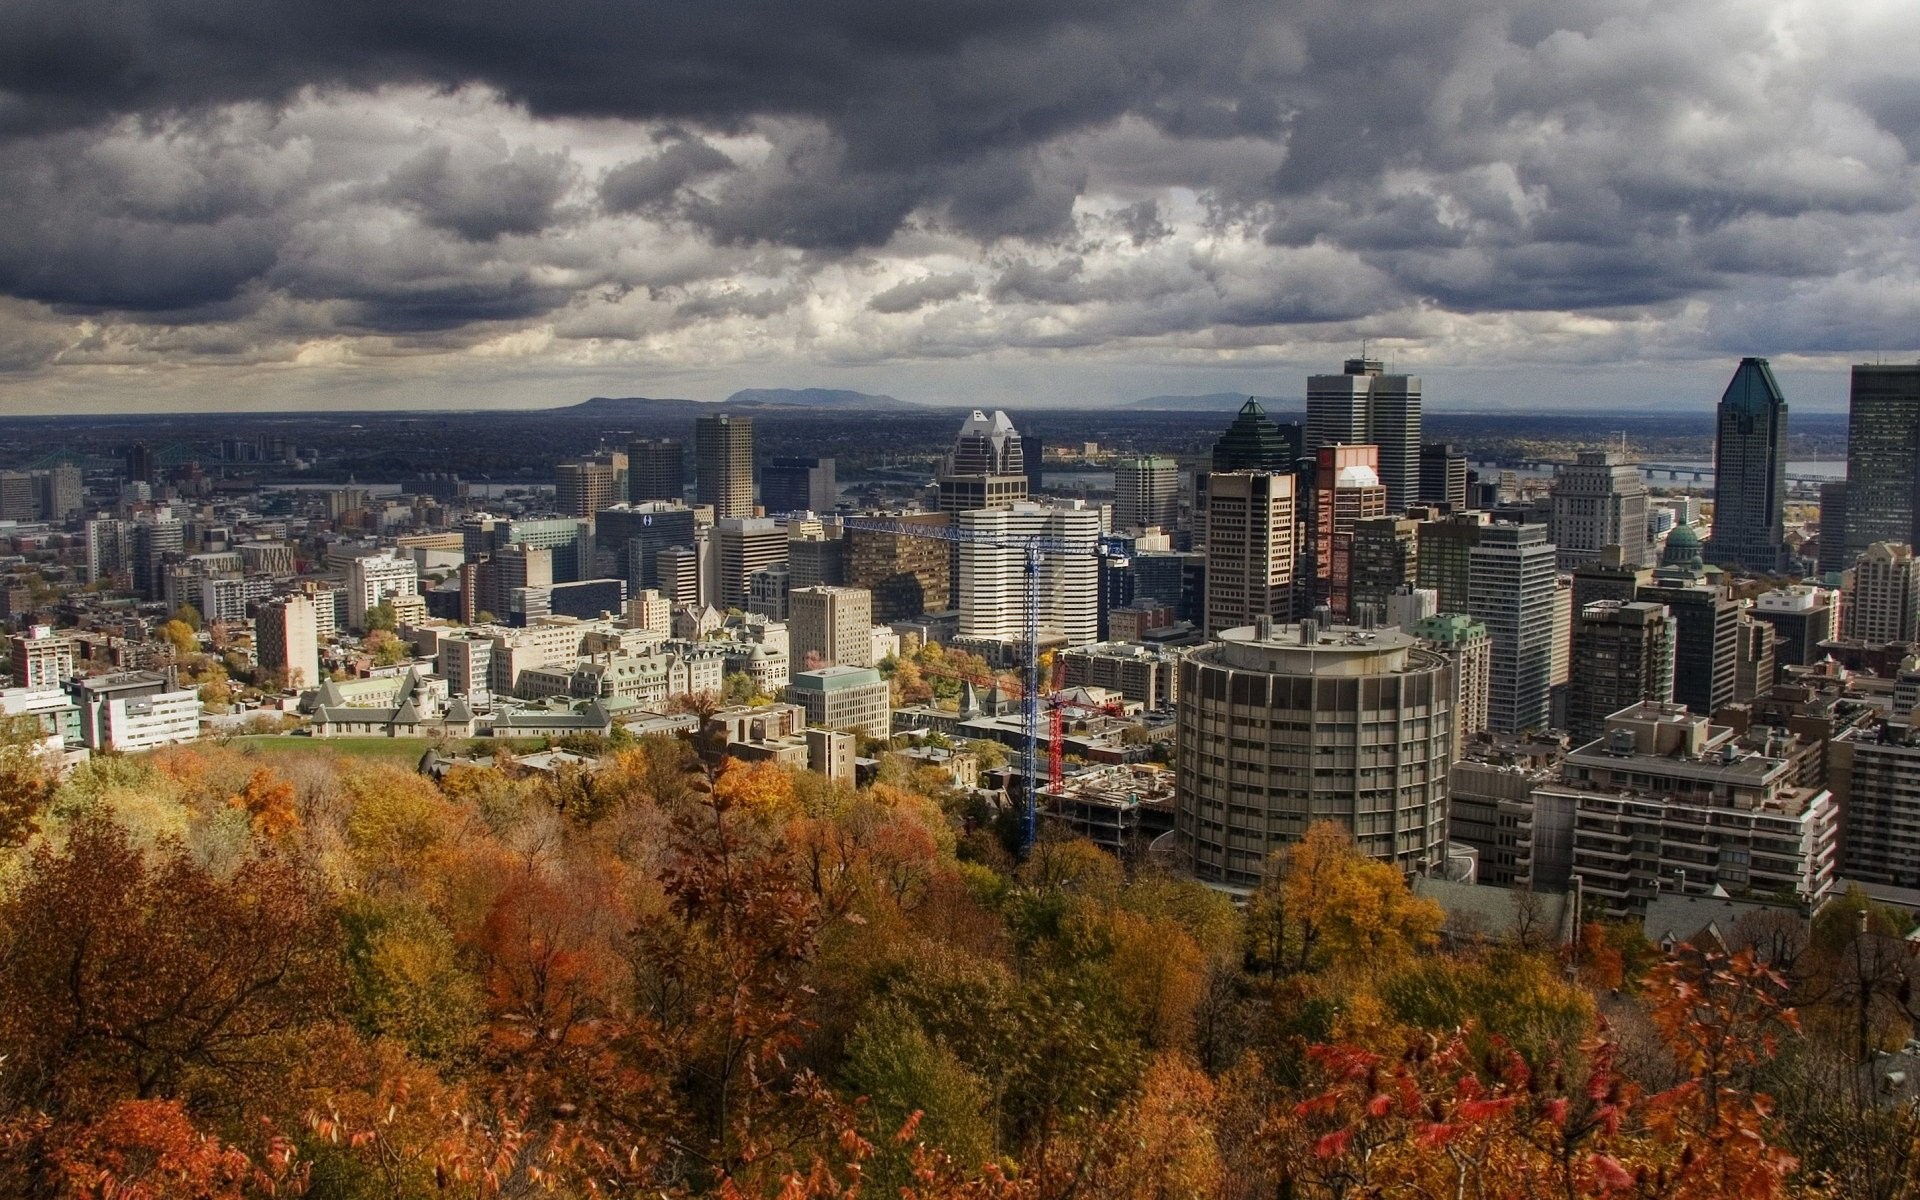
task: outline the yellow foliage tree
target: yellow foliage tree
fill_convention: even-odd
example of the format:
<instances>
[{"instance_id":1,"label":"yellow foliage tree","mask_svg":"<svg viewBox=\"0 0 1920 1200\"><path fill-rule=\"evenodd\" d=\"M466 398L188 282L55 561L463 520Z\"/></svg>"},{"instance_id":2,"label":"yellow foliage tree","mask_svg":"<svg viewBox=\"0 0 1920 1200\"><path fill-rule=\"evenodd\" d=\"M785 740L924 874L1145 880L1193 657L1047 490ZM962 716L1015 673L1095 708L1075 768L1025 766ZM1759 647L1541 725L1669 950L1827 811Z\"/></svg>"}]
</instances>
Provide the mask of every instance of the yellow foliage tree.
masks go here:
<instances>
[{"instance_id":1,"label":"yellow foliage tree","mask_svg":"<svg viewBox=\"0 0 1920 1200\"><path fill-rule=\"evenodd\" d=\"M1390 866L1362 856L1344 829L1327 821L1311 825L1302 841L1290 850L1282 889L1287 913L1300 929L1300 967L1305 968L1316 956L1330 965L1359 965L1374 969L1398 964L1416 951L1436 944L1445 913L1433 901L1413 896L1400 873Z\"/></svg>"},{"instance_id":2,"label":"yellow foliage tree","mask_svg":"<svg viewBox=\"0 0 1920 1200\"><path fill-rule=\"evenodd\" d=\"M751 762L728 758L713 786L716 799L745 810L762 819L779 819L797 815L798 808L793 781L787 769L771 762Z\"/></svg>"}]
</instances>

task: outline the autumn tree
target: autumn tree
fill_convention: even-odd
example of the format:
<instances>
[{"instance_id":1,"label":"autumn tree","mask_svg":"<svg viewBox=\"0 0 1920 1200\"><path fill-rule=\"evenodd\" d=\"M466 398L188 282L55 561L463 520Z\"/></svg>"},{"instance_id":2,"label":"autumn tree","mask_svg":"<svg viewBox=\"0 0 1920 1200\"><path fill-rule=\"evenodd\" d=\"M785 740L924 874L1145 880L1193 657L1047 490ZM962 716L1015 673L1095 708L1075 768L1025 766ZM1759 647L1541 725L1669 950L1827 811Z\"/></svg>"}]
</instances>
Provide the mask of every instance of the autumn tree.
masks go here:
<instances>
[{"instance_id":1,"label":"autumn tree","mask_svg":"<svg viewBox=\"0 0 1920 1200\"><path fill-rule=\"evenodd\" d=\"M0 718L0 850L23 844L35 830L43 811L54 794L56 779L43 747L43 731L36 716L22 715Z\"/></svg>"}]
</instances>

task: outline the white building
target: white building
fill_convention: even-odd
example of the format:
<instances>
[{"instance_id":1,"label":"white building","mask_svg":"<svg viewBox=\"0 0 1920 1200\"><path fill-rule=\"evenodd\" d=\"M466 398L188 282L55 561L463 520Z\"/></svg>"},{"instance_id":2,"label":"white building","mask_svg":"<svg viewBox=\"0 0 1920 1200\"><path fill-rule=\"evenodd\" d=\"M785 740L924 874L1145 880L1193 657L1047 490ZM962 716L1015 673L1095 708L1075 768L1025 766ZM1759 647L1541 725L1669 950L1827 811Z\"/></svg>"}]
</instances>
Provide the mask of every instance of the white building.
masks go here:
<instances>
[{"instance_id":1,"label":"white building","mask_svg":"<svg viewBox=\"0 0 1920 1200\"><path fill-rule=\"evenodd\" d=\"M1042 637L1058 637L1075 646L1098 639L1098 548L1100 532L1098 511L1077 503L1055 506L1021 502L1006 508L957 513L956 524L963 535L1009 540L1005 547L967 540L959 543L958 604L958 636L1014 643L1025 639L1026 580L1025 557L1019 539L1040 538L1059 546L1040 555L1038 567L1038 625Z\"/></svg>"},{"instance_id":2,"label":"white building","mask_svg":"<svg viewBox=\"0 0 1920 1200\"><path fill-rule=\"evenodd\" d=\"M348 622L354 629L364 629L366 613L392 595L419 595L418 567L411 557L394 557L390 555L356 557L348 565Z\"/></svg>"},{"instance_id":3,"label":"white building","mask_svg":"<svg viewBox=\"0 0 1920 1200\"><path fill-rule=\"evenodd\" d=\"M81 712L81 733L86 744L95 751L135 752L197 739L202 705L194 690L168 690L164 677L150 672L129 672L120 674L75 679L74 690Z\"/></svg>"},{"instance_id":4,"label":"white building","mask_svg":"<svg viewBox=\"0 0 1920 1200\"><path fill-rule=\"evenodd\" d=\"M1492 640L1488 719L1491 730L1510 733L1549 727L1551 684L1556 635L1555 612L1560 599L1554 545L1547 540L1546 526L1497 523L1481 528L1479 542L1469 550L1469 614L1485 625Z\"/></svg>"},{"instance_id":5,"label":"white building","mask_svg":"<svg viewBox=\"0 0 1920 1200\"><path fill-rule=\"evenodd\" d=\"M1651 565L1651 554L1647 532L1648 490L1639 466L1627 462L1618 451L1580 451L1575 463L1561 467L1553 484L1551 536L1558 549L1560 567L1566 571L1598 558L1602 546L1621 545L1627 565L1635 566Z\"/></svg>"}]
</instances>

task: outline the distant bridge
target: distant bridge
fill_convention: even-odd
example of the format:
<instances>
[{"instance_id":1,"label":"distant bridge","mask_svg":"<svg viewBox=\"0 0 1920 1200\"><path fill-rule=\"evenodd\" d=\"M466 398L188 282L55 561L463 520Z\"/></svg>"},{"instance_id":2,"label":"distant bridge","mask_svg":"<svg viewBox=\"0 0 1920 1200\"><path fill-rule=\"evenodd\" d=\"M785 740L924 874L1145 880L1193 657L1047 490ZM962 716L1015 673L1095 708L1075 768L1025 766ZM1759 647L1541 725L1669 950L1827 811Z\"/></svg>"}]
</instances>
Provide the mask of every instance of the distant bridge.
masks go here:
<instances>
[{"instance_id":1,"label":"distant bridge","mask_svg":"<svg viewBox=\"0 0 1920 1200\"><path fill-rule=\"evenodd\" d=\"M1711 481L1715 475L1714 467L1697 463L1641 462L1635 464L1649 480L1660 479L1699 483ZM1539 472L1550 471L1573 464L1564 460L1544 460L1492 463L1497 468ZM1843 477L1833 475L1799 473L1789 471L1784 475L1787 484L1814 487Z\"/></svg>"}]
</instances>

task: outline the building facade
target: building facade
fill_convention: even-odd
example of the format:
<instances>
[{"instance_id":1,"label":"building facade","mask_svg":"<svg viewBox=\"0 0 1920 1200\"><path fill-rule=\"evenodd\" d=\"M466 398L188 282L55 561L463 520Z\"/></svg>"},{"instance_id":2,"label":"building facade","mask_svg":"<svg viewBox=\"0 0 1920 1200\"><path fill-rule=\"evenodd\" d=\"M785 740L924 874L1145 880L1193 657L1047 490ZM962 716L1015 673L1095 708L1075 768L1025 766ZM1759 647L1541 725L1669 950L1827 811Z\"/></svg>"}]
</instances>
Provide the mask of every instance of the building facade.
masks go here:
<instances>
[{"instance_id":1,"label":"building facade","mask_svg":"<svg viewBox=\"0 0 1920 1200\"><path fill-rule=\"evenodd\" d=\"M1877 541L1911 545L1916 541L1915 524L1916 461L1920 461L1920 364L1876 365L1860 364L1852 367L1848 435L1845 556L1851 560Z\"/></svg>"},{"instance_id":2,"label":"building facade","mask_svg":"<svg viewBox=\"0 0 1920 1200\"><path fill-rule=\"evenodd\" d=\"M1382 361L1364 358L1347 360L1341 375L1316 375L1308 378L1306 452L1317 453L1321 447L1338 443L1366 443L1379 446L1378 476L1387 490L1388 511L1402 511L1419 497L1422 412L1421 380L1416 376L1385 374Z\"/></svg>"},{"instance_id":3,"label":"building facade","mask_svg":"<svg viewBox=\"0 0 1920 1200\"><path fill-rule=\"evenodd\" d=\"M1560 569L1569 570L1597 557L1604 546L1621 546L1626 564L1638 566L1651 562L1647 530L1648 490L1641 470L1616 451L1580 451L1575 463L1561 468L1552 489L1552 537L1558 549Z\"/></svg>"},{"instance_id":4,"label":"building facade","mask_svg":"<svg viewBox=\"0 0 1920 1200\"><path fill-rule=\"evenodd\" d=\"M1260 618L1285 619L1292 614L1297 542L1297 477L1291 474L1245 471L1208 475L1205 535L1204 628L1208 634L1251 623ZM1183 594L1165 595L1178 580L1149 584L1155 598L1179 607Z\"/></svg>"},{"instance_id":5,"label":"building facade","mask_svg":"<svg viewBox=\"0 0 1920 1200\"><path fill-rule=\"evenodd\" d=\"M1557 584L1556 551L1543 524L1497 524L1480 527L1476 544L1469 549L1468 613L1486 626L1492 642L1488 727L1503 734L1546 728L1550 722L1551 681Z\"/></svg>"},{"instance_id":6,"label":"building facade","mask_svg":"<svg viewBox=\"0 0 1920 1200\"><path fill-rule=\"evenodd\" d=\"M1777 573L1785 568L1787 554L1784 536L1785 473L1788 406L1765 358L1743 358L1718 405L1715 456L1715 508L1713 529L1707 552L1710 561L1762 573Z\"/></svg>"},{"instance_id":7,"label":"building facade","mask_svg":"<svg viewBox=\"0 0 1920 1200\"><path fill-rule=\"evenodd\" d=\"M695 423L695 456L700 502L712 505L715 519L753 517L755 482L754 476L755 456L754 429L751 418L727 414L698 417Z\"/></svg>"}]
</instances>

